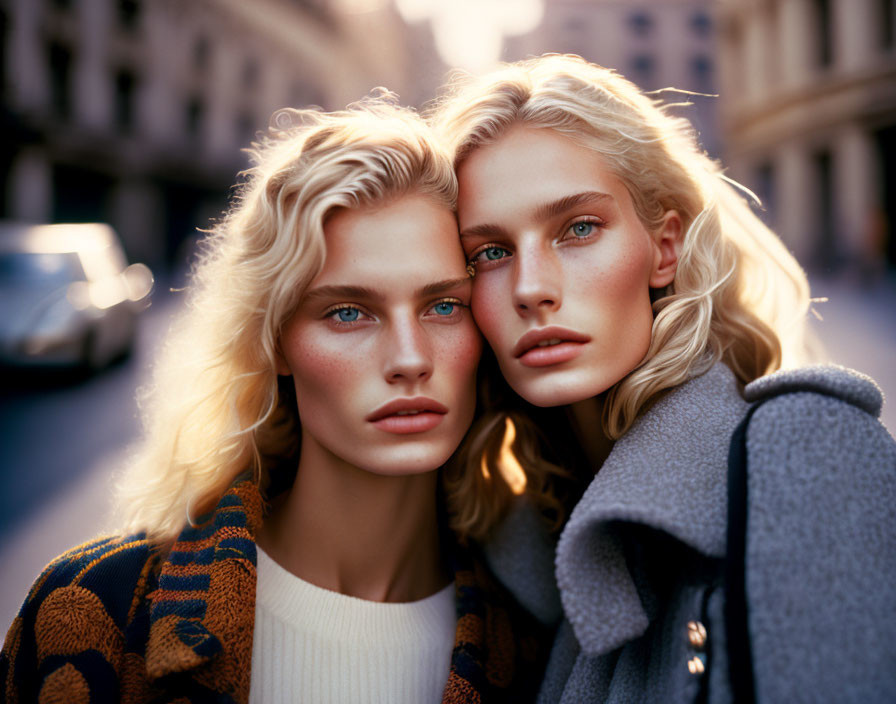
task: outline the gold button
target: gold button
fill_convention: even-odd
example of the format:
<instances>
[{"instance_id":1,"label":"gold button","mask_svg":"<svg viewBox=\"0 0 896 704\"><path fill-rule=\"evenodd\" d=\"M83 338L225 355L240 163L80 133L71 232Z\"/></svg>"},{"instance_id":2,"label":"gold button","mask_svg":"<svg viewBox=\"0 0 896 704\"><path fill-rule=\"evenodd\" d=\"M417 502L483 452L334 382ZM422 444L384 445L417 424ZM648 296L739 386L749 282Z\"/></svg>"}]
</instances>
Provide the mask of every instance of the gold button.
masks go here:
<instances>
[{"instance_id":1,"label":"gold button","mask_svg":"<svg viewBox=\"0 0 896 704\"><path fill-rule=\"evenodd\" d=\"M693 656L688 662L688 669L691 674L699 676L703 674L705 670L705 666L703 660L698 656Z\"/></svg>"},{"instance_id":2,"label":"gold button","mask_svg":"<svg viewBox=\"0 0 896 704\"><path fill-rule=\"evenodd\" d=\"M691 646L696 649L702 649L705 647L707 639L707 633L706 629L702 623L698 621L689 621L687 625L688 639Z\"/></svg>"}]
</instances>

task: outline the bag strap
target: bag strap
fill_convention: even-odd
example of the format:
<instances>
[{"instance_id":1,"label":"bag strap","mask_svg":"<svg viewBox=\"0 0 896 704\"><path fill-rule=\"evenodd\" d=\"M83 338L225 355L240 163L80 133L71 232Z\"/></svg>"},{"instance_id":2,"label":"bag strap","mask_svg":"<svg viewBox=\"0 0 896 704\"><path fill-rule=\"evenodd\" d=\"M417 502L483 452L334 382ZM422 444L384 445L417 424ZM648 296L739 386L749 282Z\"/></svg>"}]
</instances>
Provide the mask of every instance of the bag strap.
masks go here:
<instances>
[{"instance_id":1,"label":"bag strap","mask_svg":"<svg viewBox=\"0 0 896 704\"><path fill-rule=\"evenodd\" d=\"M748 508L748 462L746 441L749 424L756 410L768 401L787 394L802 392L809 392L844 400L836 390L805 386L789 386L772 390L751 405L743 419L733 432L729 448L728 465L728 510L727 543L724 579L725 603L724 608L730 684L733 704L753 704L755 700L755 685L749 623L749 609L746 594L746 547Z\"/></svg>"},{"instance_id":2,"label":"bag strap","mask_svg":"<svg viewBox=\"0 0 896 704\"><path fill-rule=\"evenodd\" d=\"M733 703L738 704L752 704L755 700L754 677L748 619L748 605L746 597L746 543L747 521L747 457L746 438L748 426L753 414L763 402L759 402L751 406L744 418L732 434L728 459L728 507L727 546L725 566L725 604L724 608L729 674Z\"/></svg>"}]
</instances>

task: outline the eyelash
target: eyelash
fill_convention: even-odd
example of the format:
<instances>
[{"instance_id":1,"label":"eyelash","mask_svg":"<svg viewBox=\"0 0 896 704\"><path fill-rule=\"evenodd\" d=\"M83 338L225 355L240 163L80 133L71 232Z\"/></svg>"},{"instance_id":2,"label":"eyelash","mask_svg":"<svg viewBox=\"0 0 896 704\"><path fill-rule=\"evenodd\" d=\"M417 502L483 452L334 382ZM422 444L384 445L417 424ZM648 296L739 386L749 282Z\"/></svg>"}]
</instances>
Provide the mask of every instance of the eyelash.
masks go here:
<instances>
[{"instance_id":1,"label":"eyelash","mask_svg":"<svg viewBox=\"0 0 896 704\"><path fill-rule=\"evenodd\" d=\"M344 328L350 328L354 327L363 320L360 316L364 316L368 318L374 318L356 305L341 304L330 308L325 312L323 317L337 327ZM441 304L450 304L462 309L469 308L469 305L464 303L459 299L451 297L447 297L434 302L427 308L427 312L431 311L437 306ZM358 311L359 317L354 320L350 321L339 320L337 316L340 311L353 310ZM435 313L435 316L444 320L452 320L458 317L456 310L451 313L443 316Z\"/></svg>"},{"instance_id":2,"label":"eyelash","mask_svg":"<svg viewBox=\"0 0 896 704\"><path fill-rule=\"evenodd\" d=\"M582 217L569 224L564 231L564 235L570 232L570 237L562 237L560 241L567 241L571 240L580 242L585 241L589 241L604 227L604 223L600 220L594 217ZM587 224L593 226L593 231L583 236L577 236L571 233L573 228L582 224Z\"/></svg>"},{"instance_id":3,"label":"eyelash","mask_svg":"<svg viewBox=\"0 0 896 704\"><path fill-rule=\"evenodd\" d=\"M354 305L341 304L330 308L324 313L324 318L331 321L331 323L337 327L354 327L357 323L361 321L361 316L371 317L359 307ZM350 321L339 320L336 314L347 310L353 310L358 311L359 316L356 320Z\"/></svg>"},{"instance_id":4,"label":"eyelash","mask_svg":"<svg viewBox=\"0 0 896 704\"><path fill-rule=\"evenodd\" d=\"M426 311L432 311L437 306L443 304L450 304L455 306L456 308L465 309L469 308L468 304L463 303L460 299L450 297L441 299L433 303ZM456 319L460 314L457 310L453 310L451 314L443 316L436 313L436 317L449 321Z\"/></svg>"}]
</instances>

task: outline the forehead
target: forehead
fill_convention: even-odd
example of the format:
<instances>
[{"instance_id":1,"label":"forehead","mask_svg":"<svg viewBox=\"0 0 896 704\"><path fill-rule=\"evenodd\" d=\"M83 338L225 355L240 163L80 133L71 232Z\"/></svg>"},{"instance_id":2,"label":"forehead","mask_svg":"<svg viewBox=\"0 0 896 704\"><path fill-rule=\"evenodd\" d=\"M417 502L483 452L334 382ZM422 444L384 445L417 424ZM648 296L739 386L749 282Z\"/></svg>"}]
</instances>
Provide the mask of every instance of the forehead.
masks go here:
<instances>
[{"instance_id":1,"label":"forehead","mask_svg":"<svg viewBox=\"0 0 896 704\"><path fill-rule=\"evenodd\" d=\"M430 197L419 195L407 195L391 201L384 206L341 210L332 215L324 225L327 252L322 271L311 285L362 285L387 289L415 288L433 281L464 276L465 260L459 241L456 219L451 209Z\"/></svg>"},{"instance_id":2,"label":"forehead","mask_svg":"<svg viewBox=\"0 0 896 704\"><path fill-rule=\"evenodd\" d=\"M597 152L554 130L517 125L513 127L494 142L475 149L460 166L458 173L460 187L458 209L462 228L468 225L470 217L486 216L491 212L500 210L502 205L517 208L522 204L532 204L551 201L584 190L595 190L619 197L626 193L624 185L612 172Z\"/></svg>"}]
</instances>

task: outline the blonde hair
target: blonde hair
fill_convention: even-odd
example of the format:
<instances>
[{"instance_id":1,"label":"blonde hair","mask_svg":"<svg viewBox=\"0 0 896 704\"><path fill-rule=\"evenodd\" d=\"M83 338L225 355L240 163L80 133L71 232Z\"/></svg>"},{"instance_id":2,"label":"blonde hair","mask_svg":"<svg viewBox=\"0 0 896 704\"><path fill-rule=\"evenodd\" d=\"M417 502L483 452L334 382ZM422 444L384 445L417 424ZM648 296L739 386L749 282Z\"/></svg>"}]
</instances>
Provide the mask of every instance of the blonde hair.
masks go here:
<instances>
[{"instance_id":1,"label":"blonde hair","mask_svg":"<svg viewBox=\"0 0 896 704\"><path fill-rule=\"evenodd\" d=\"M155 541L171 540L196 515L211 508L238 475L250 469L263 489L281 473L290 479L298 464L300 430L292 379L278 382L275 352L280 329L325 261L324 221L335 209L373 206L408 193L426 195L453 210L458 190L449 155L434 142L425 123L415 113L393 106L388 97L374 97L340 112L327 114L309 110L283 110L275 115L268 136L251 149L252 162L226 216L210 233L192 277L187 309L169 336L151 385L142 401L146 438L119 492L128 529L147 532ZM449 512L461 526L469 524L467 504L477 504L449 491L447 497Z\"/></svg>"},{"instance_id":2,"label":"blonde hair","mask_svg":"<svg viewBox=\"0 0 896 704\"><path fill-rule=\"evenodd\" d=\"M725 177L718 165L701 152L689 121L671 115L667 108L616 73L571 55L547 55L502 67L482 77L457 75L442 97L431 106L429 117L454 154L456 168L478 147L495 141L515 124L553 130L594 151L628 189L639 217L649 231L655 231L668 210L678 211L685 235L674 282L664 291L652 291L654 318L649 349L641 363L609 391L604 405L603 427L608 437L619 438L660 393L683 382L720 360L730 367L742 385L784 365L794 365L805 358L804 330L810 295L805 274L777 237L756 217L743 196L750 193ZM531 445L531 432L521 429L516 438ZM502 423L495 423L493 433L502 433ZM520 459L530 472L538 468Z\"/></svg>"}]
</instances>

